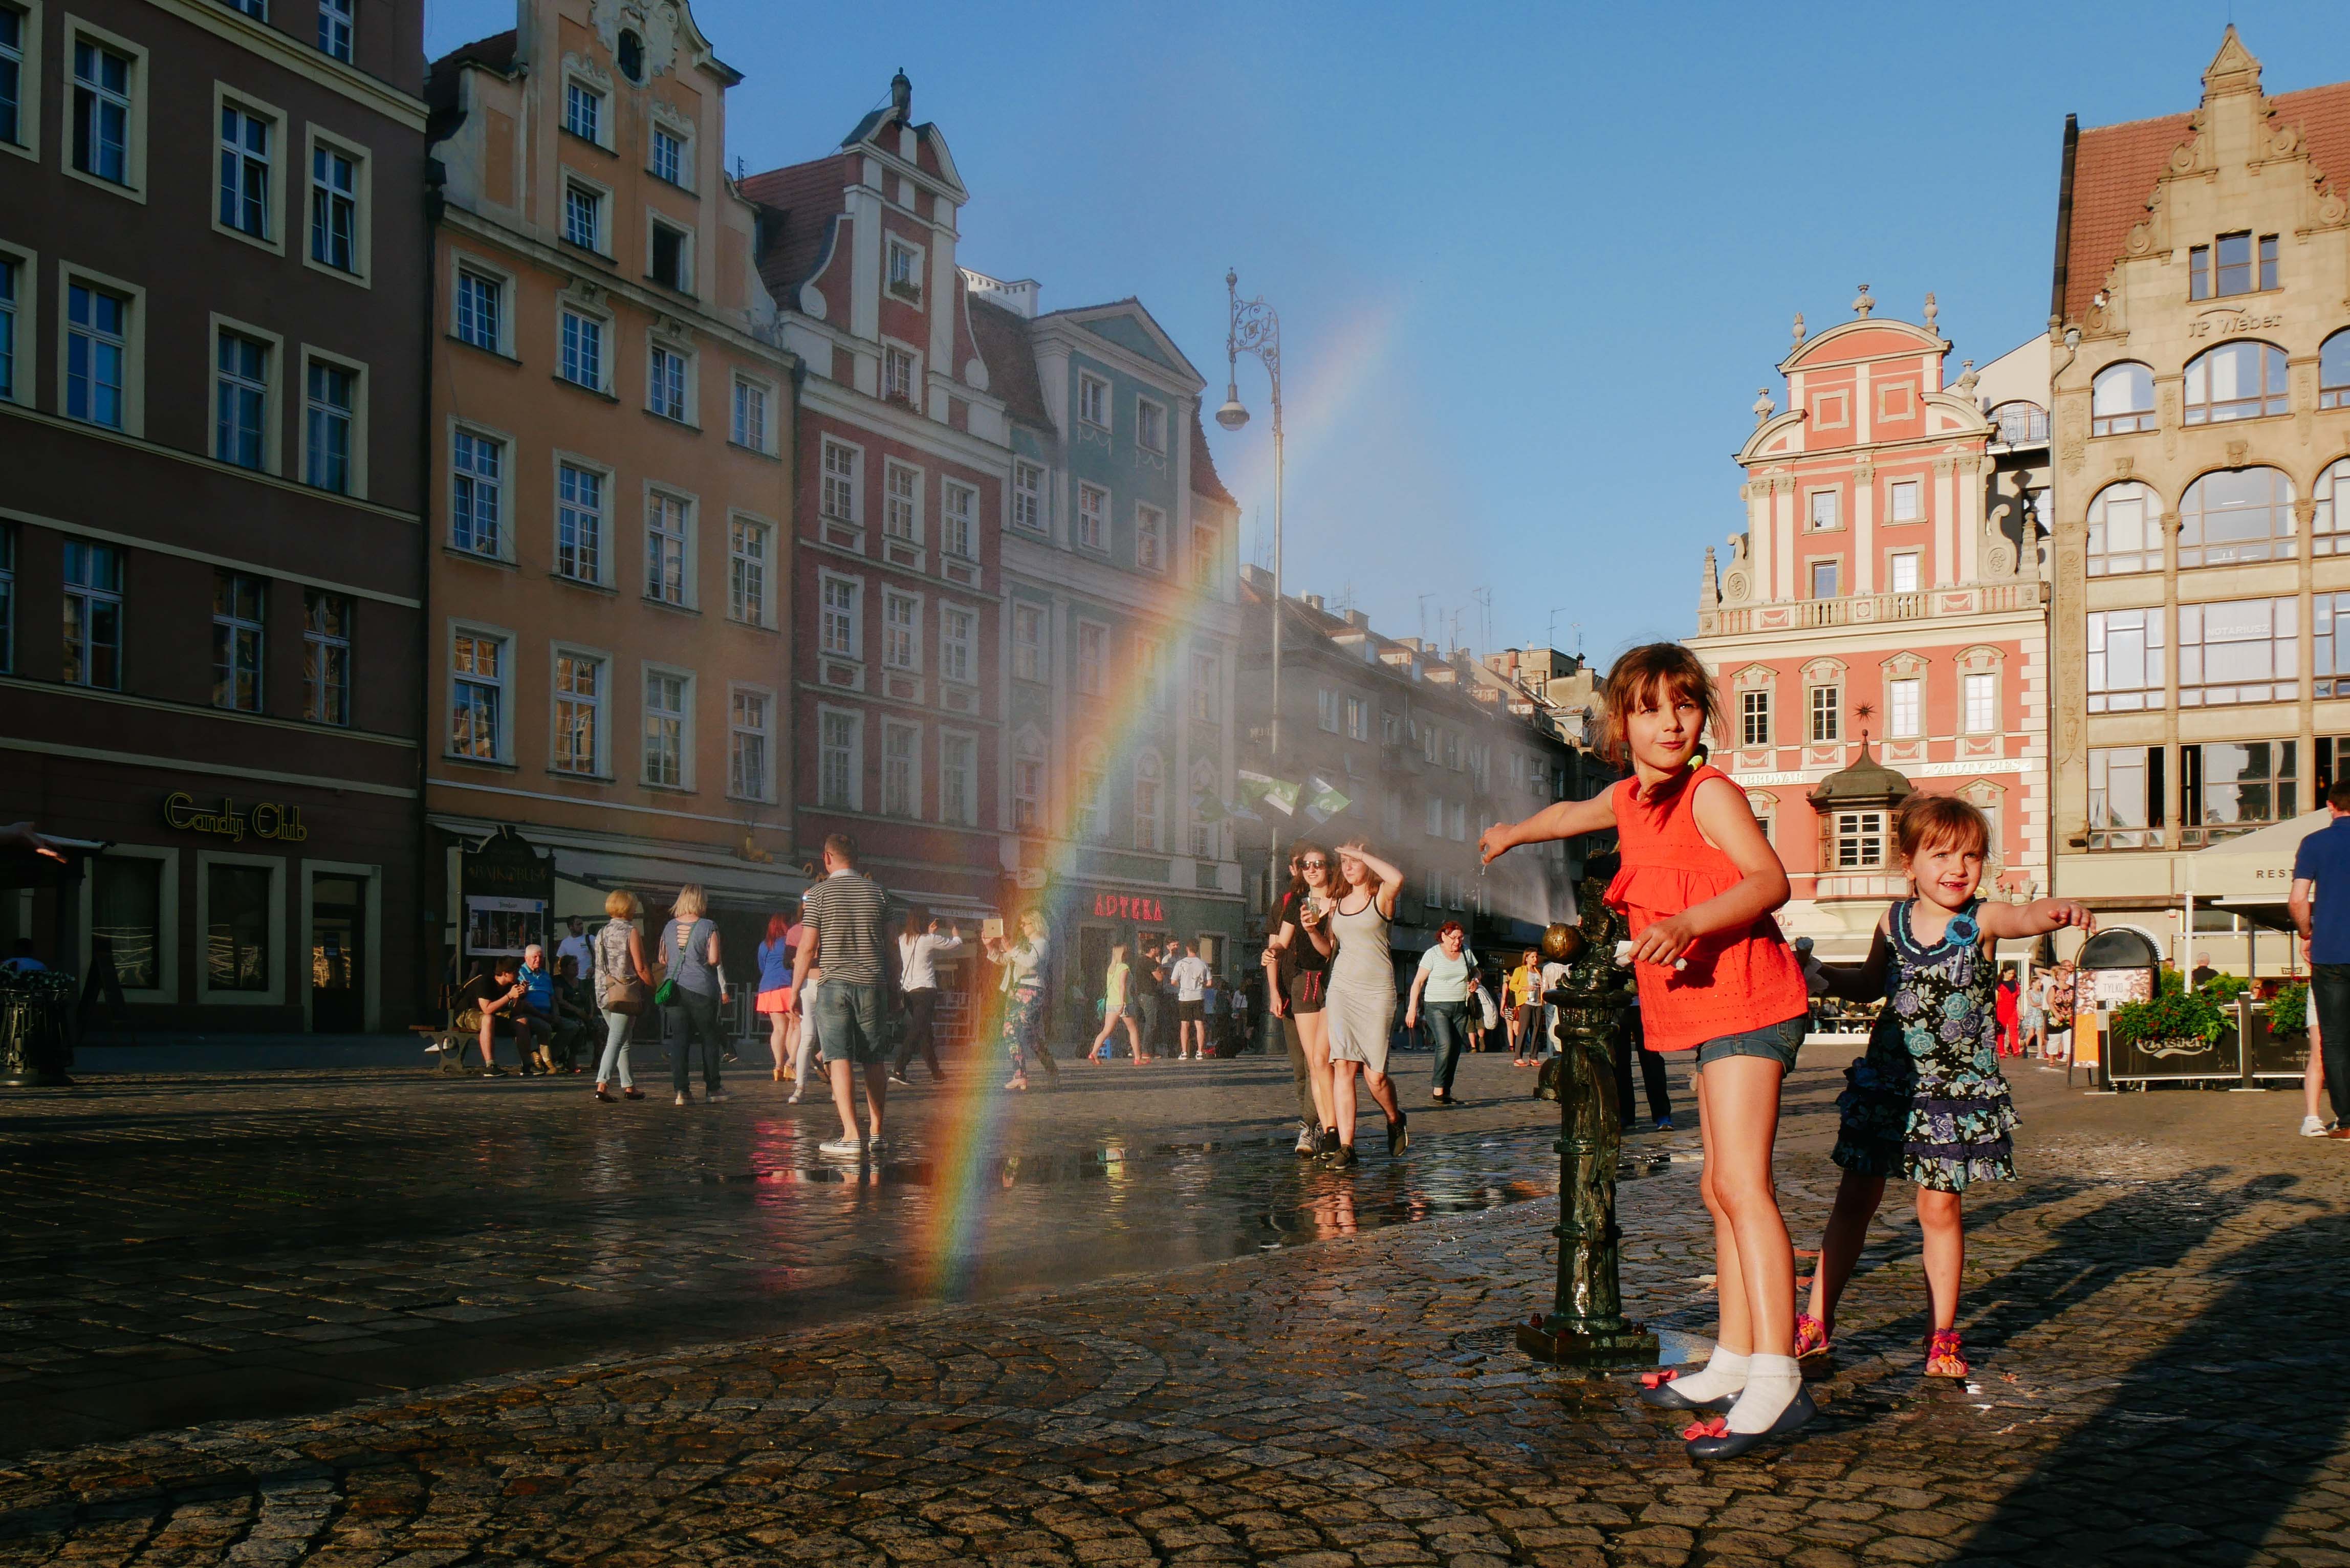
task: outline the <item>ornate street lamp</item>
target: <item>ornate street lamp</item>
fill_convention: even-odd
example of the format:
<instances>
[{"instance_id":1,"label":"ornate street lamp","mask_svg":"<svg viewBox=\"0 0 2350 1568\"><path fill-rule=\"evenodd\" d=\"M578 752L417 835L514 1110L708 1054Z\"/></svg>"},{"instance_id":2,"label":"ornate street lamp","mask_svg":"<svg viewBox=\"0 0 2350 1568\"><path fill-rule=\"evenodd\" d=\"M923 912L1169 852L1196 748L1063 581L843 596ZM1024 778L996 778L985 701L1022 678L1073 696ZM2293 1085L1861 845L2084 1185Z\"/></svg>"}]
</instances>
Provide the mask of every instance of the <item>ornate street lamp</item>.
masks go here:
<instances>
[{"instance_id":1,"label":"ornate street lamp","mask_svg":"<svg viewBox=\"0 0 2350 1568\"><path fill-rule=\"evenodd\" d=\"M1284 428L1281 393L1280 330L1277 312L1260 296L1243 303L1237 296L1237 271L1227 269L1229 309L1227 401L1216 413L1217 423L1227 431L1237 431L1248 424L1251 415L1237 397L1236 358L1244 351L1261 358L1268 373L1276 472L1272 628L1272 699L1267 773L1276 772L1282 733L1283 555ZM1268 892L1281 886L1278 831L1268 816Z\"/></svg>"}]
</instances>

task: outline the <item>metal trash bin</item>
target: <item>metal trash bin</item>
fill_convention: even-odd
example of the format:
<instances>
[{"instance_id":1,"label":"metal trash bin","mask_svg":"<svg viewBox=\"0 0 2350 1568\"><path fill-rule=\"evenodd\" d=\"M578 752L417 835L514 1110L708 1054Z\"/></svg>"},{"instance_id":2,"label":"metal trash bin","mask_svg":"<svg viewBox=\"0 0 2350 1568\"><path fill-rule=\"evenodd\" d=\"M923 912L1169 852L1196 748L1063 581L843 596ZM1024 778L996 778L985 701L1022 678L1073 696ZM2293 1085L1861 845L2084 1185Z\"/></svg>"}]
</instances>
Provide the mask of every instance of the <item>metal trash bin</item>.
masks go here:
<instances>
[{"instance_id":1,"label":"metal trash bin","mask_svg":"<svg viewBox=\"0 0 2350 1568\"><path fill-rule=\"evenodd\" d=\"M78 988L72 976L52 971L24 972L0 971L0 1086L69 1086Z\"/></svg>"}]
</instances>

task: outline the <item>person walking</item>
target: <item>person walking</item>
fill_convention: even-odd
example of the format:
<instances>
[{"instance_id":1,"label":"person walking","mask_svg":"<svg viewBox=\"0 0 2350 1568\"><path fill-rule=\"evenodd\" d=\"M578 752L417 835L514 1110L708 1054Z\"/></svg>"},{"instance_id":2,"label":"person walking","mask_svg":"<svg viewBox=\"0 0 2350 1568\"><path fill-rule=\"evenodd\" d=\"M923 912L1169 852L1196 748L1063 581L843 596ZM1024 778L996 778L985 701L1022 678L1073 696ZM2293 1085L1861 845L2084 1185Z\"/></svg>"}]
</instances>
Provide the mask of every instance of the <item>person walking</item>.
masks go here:
<instances>
[{"instance_id":1,"label":"person walking","mask_svg":"<svg viewBox=\"0 0 2350 1568\"><path fill-rule=\"evenodd\" d=\"M1283 1033L1292 1069L1300 1117L1300 1133L1294 1150L1299 1158L1314 1158L1336 1148L1326 1006L1328 958L1305 932L1325 919L1334 897L1329 854L1320 846L1301 840L1293 846L1289 862L1292 881L1271 917L1263 962L1268 981L1269 1006Z\"/></svg>"},{"instance_id":2,"label":"person walking","mask_svg":"<svg viewBox=\"0 0 2350 1568\"><path fill-rule=\"evenodd\" d=\"M731 1098L721 1083L720 1063L723 1048L718 1012L728 997L718 930L706 915L707 895L701 886L688 883L680 888L658 944L680 1027L678 1044L671 1055L671 1077L676 1106L690 1106L691 1059L697 1043L701 1053L705 1102L715 1104Z\"/></svg>"},{"instance_id":3,"label":"person walking","mask_svg":"<svg viewBox=\"0 0 2350 1568\"><path fill-rule=\"evenodd\" d=\"M1468 1019L1473 1005L1469 993L1478 965L1475 954L1465 946L1465 929L1456 920L1447 920L1438 930L1438 945L1423 951L1411 987L1405 1015L1406 1029L1417 1026L1425 1012L1433 1056L1430 1085L1430 1103L1441 1107L1454 1105L1453 1085L1458 1059L1468 1034Z\"/></svg>"},{"instance_id":4,"label":"person walking","mask_svg":"<svg viewBox=\"0 0 2350 1568\"><path fill-rule=\"evenodd\" d=\"M1504 1000L1508 1012L1508 1031L1513 1054L1512 1067L1528 1066L1527 1040L1536 1033L1540 1014L1539 957L1535 951L1524 951L1520 965L1510 971L1504 982Z\"/></svg>"},{"instance_id":5,"label":"person walking","mask_svg":"<svg viewBox=\"0 0 2350 1568\"><path fill-rule=\"evenodd\" d=\"M634 894L617 888L606 895L607 921L599 929L591 948L598 1006L602 1009L608 1035L595 1075L595 1098L612 1104L608 1086L617 1070L623 1097L638 1101L645 1096L634 1086L629 1054L630 1033L650 998L655 982L636 920L641 908Z\"/></svg>"},{"instance_id":6,"label":"person walking","mask_svg":"<svg viewBox=\"0 0 2350 1568\"><path fill-rule=\"evenodd\" d=\"M1132 989L1134 971L1128 958L1128 945L1121 941L1113 943L1105 979L1103 1025L1089 1048L1088 1056L1097 1062L1107 1059L1111 1039L1122 1025L1129 1041L1135 1066L1139 1067L1146 1059L1138 1023L1139 1012Z\"/></svg>"},{"instance_id":7,"label":"person walking","mask_svg":"<svg viewBox=\"0 0 2350 1568\"><path fill-rule=\"evenodd\" d=\"M1706 763L1701 737L1729 733L1718 686L1701 659L1676 643L1636 647L1617 659L1605 688L1607 754L1630 760L1635 774L1590 800L1559 802L1514 825L1493 825L1479 839L1486 862L1515 846L1615 830L1622 866L1605 896L1628 920L1648 1044L1661 1051L1695 1051L1703 1161L1700 1192L1714 1223L1719 1329L1715 1352L1703 1371L1642 1391L1646 1402L1676 1409L1729 1409L1725 1420L1695 1424L1683 1434L1690 1458L1731 1458L1805 1424L1815 1412L1794 1357L1794 1258L1772 1179L1783 1077L1794 1065L1810 1018L1808 982L1773 914L1791 894L1785 871L1736 782Z\"/></svg>"},{"instance_id":8,"label":"person walking","mask_svg":"<svg viewBox=\"0 0 2350 1568\"><path fill-rule=\"evenodd\" d=\"M2350 1140L2350 776L2336 780L2328 794L2329 822L2303 838L2293 866L2288 907L2310 962L2310 984L2318 1026L2312 1044L2324 1079L2335 1126L2325 1137Z\"/></svg>"},{"instance_id":9,"label":"person walking","mask_svg":"<svg viewBox=\"0 0 2350 1568\"><path fill-rule=\"evenodd\" d=\"M1138 1061L1146 1064L1155 1060L1163 1023L1162 1013L1168 1005L1157 962L1154 941L1147 937L1135 945L1129 959L1128 993L1131 1005L1137 1010L1136 1025L1139 1039Z\"/></svg>"},{"instance_id":10,"label":"person walking","mask_svg":"<svg viewBox=\"0 0 2350 1568\"><path fill-rule=\"evenodd\" d=\"M888 1076L882 1033L886 993L894 982L895 948L886 929L888 897L876 882L856 870L857 846L849 835L836 833L826 837L822 850L825 877L803 897L801 914L805 933L795 960L795 989L801 996L810 970L821 969L823 979L813 1002L819 1048L842 1128L840 1136L819 1146L821 1153L834 1157L862 1158L883 1148ZM868 1131L860 1137L855 1117L854 1077L862 1069Z\"/></svg>"},{"instance_id":11,"label":"person walking","mask_svg":"<svg viewBox=\"0 0 2350 1568\"><path fill-rule=\"evenodd\" d=\"M1205 992L1211 971L1205 961L1179 940L1169 944L1170 963L1169 981L1175 993L1178 1028L1177 1060L1205 1060Z\"/></svg>"},{"instance_id":12,"label":"person walking","mask_svg":"<svg viewBox=\"0 0 2350 1568\"><path fill-rule=\"evenodd\" d=\"M1338 847L1339 898L1326 919L1309 929L1311 939L1331 957L1327 1003L1333 1105L1338 1147L1328 1158L1341 1168L1357 1164L1355 1144L1357 1075L1386 1118L1388 1151L1392 1158L1409 1147L1408 1122L1386 1071L1396 1008L1396 988L1388 932L1404 878L1398 867L1372 855L1359 840Z\"/></svg>"},{"instance_id":13,"label":"person walking","mask_svg":"<svg viewBox=\"0 0 2350 1568\"><path fill-rule=\"evenodd\" d=\"M2304 1025L2310 1040L2304 1075L2304 1114L2298 1130L2303 1137L2325 1137L2330 1124L2321 1114L2324 1093L2324 1065L2322 1049L2322 1030L2317 1014L2314 987L2305 988Z\"/></svg>"},{"instance_id":14,"label":"person walking","mask_svg":"<svg viewBox=\"0 0 2350 1568\"><path fill-rule=\"evenodd\" d=\"M2020 990L2012 969L2002 969L1999 973L1994 994L1994 1014L1996 1022L1997 1054L2003 1056L2020 1054L2018 1032L2020 1001Z\"/></svg>"},{"instance_id":15,"label":"person walking","mask_svg":"<svg viewBox=\"0 0 2350 1568\"><path fill-rule=\"evenodd\" d=\"M1827 971L1827 982L1849 1001L1883 1001L1866 1053L1848 1067L1833 1161L1844 1171L1825 1234L1807 1311L1796 1318L1796 1355L1824 1355L1831 1345L1836 1302L1855 1266L1888 1179L1916 1182L1929 1324L1924 1375L1963 1380L1971 1372L1956 1325L1957 1301L1964 1267L1963 1194L1974 1182L2015 1179L2012 1133L2018 1121L1998 1059L2002 1034L1996 996L2013 981L1996 962L2000 940L2037 937L2069 925L2086 934L2095 926L2089 910L2073 899L2042 899L2024 907L1978 896L1991 831L1981 811L1955 796L1918 794L1906 801L1894 824L1898 851L1913 891L1882 916L1866 961Z\"/></svg>"},{"instance_id":16,"label":"person walking","mask_svg":"<svg viewBox=\"0 0 2350 1568\"><path fill-rule=\"evenodd\" d=\"M889 1075L896 1083L911 1086L907 1070L918 1051L923 1057L934 1084L944 1078L935 1042L935 1016L940 994L936 963L940 956L959 951L964 944L959 926L931 919L918 933L910 914L898 938L899 981L905 1024Z\"/></svg>"},{"instance_id":17,"label":"person walking","mask_svg":"<svg viewBox=\"0 0 2350 1568\"><path fill-rule=\"evenodd\" d=\"M778 912L771 914L764 939L755 949L757 977L754 996L754 1012L768 1018L770 1024L771 1081L781 1082L791 1057L795 1023L792 1004L792 977L795 929L789 916Z\"/></svg>"},{"instance_id":18,"label":"person walking","mask_svg":"<svg viewBox=\"0 0 2350 1568\"><path fill-rule=\"evenodd\" d=\"M1038 1057L1051 1077L1057 1078L1057 1070L1044 1035L1044 968L1048 950L1047 929L1043 915L1032 909L1020 917L1021 941L1013 944L1001 937L987 938L984 944L990 961L999 965L1003 1010L1001 1036L1013 1063L1014 1075L1004 1085L1007 1090L1024 1092L1029 1086L1025 1066L1030 1056Z\"/></svg>"}]
</instances>

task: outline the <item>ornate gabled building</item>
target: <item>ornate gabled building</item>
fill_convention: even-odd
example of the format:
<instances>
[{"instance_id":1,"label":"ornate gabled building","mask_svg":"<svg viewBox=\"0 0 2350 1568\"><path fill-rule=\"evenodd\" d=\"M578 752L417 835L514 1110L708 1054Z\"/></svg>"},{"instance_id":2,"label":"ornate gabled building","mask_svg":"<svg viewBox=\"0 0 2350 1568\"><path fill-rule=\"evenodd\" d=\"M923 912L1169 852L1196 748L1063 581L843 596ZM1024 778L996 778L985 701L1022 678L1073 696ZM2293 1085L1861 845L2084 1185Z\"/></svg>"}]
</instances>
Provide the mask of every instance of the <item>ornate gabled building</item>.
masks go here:
<instances>
[{"instance_id":1,"label":"ornate gabled building","mask_svg":"<svg viewBox=\"0 0 2350 1568\"><path fill-rule=\"evenodd\" d=\"M2198 108L2150 119L2065 132L2049 337L2054 352L2056 659L2054 764L2057 889L2107 911L2131 911L2168 949L2180 930L2195 849L2310 808L2338 774L2350 729L2350 645L2334 629L2350 600L2350 82L2268 96L2256 61L2230 26L2205 73Z\"/></svg>"},{"instance_id":2,"label":"ornate gabled building","mask_svg":"<svg viewBox=\"0 0 2350 1568\"><path fill-rule=\"evenodd\" d=\"M1747 521L1723 565L1708 550L1694 648L1722 680L1734 733L1713 746L1714 760L1742 785L1790 873L1794 898L1781 918L1791 936L1812 936L1825 958L1859 957L1886 903L1905 891L1891 838L1891 811L1910 786L1956 793L1984 809L1995 833L1986 885L2020 898L2047 888L2045 753L2046 616L2038 512L2044 479L2045 426L2034 427L2029 359L2001 361L1996 421L1971 368L1946 388L1942 371L1951 346L1939 333L1930 295L1921 325L1878 317L1865 285L1849 320L1811 336L1797 317L1793 349L1782 363L1787 410L1780 413L1767 389L1755 404L1756 428L1740 452Z\"/></svg>"},{"instance_id":3,"label":"ornate gabled building","mask_svg":"<svg viewBox=\"0 0 2350 1568\"><path fill-rule=\"evenodd\" d=\"M1000 544L1006 517L1010 461L1006 412L972 330L969 290L957 263L957 214L970 198L939 127L911 119L911 84L900 73L886 106L863 117L832 153L741 182L760 210L759 270L781 309L785 341L806 366L798 391L793 584L795 633L789 717L799 742L792 785L799 853L812 857L827 833L848 832L860 842L866 869L902 898L948 918L977 919L1003 909L1009 890L1000 846L1008 821L1003 781Z\"/></svg>"}]
</instances>

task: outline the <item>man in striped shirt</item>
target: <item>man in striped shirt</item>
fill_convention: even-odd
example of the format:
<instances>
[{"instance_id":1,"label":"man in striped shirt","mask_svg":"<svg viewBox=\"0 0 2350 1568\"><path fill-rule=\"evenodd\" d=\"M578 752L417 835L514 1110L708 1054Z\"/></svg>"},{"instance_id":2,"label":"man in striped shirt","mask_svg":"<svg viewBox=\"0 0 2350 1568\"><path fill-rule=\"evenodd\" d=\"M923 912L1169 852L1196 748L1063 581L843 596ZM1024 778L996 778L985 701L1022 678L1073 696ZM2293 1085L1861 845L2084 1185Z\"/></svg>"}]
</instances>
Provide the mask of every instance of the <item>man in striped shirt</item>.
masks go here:
<instances>
[{"instance_id":1,"label":"man in striped shirt","mask_svg":"<svg viewBox=\"0 0 2350 1568\"><path fill-rule=\"evenodd\" d=\"M889 1064L883 1050L882 1022L895 981L894 944L887 933L887 895L875 882L855 870L856 845L847 835L833 834L824 841L825 877L803 898L800 918L806 931L795 957L794 995L804 999L806 976L812 966L822 969L822 982L811 1004L841 1127L841 1137L819 1146L824 1154L857 1158L881 1149ZM855 1115L853 1079L857 1067L863 1067L868 1120L868 1137L859 1138Z\"/></svg>"}]
</instances>

